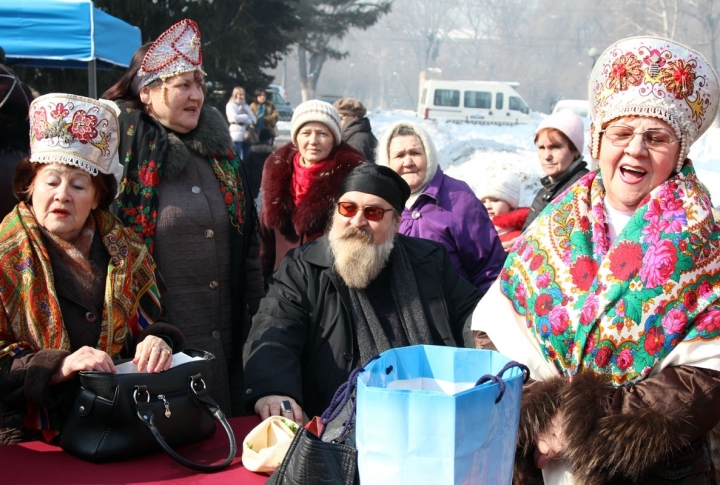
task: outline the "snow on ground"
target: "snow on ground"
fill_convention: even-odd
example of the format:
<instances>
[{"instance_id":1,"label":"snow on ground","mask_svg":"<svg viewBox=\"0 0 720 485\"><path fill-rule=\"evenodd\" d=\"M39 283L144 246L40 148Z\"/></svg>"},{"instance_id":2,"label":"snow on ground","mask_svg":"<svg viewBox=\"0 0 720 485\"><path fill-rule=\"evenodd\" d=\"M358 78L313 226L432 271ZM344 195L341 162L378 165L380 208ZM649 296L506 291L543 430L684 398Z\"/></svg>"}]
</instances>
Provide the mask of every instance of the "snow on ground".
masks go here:
<instances>
[{"instance_id":1,"label":"snow on ground","mask_svg":"<svg viewBox=\"0 0 720 485\"><path fill-rule=\"evenodd\" d=\"M466 182L476 191L486 178L495 170L509 170L515 172L522 182L521 205L529 205L540 187L539 180L543 175L533 141L535 128L547 115L533 112L533 120L530 124L507 125L481 125L465 123L449 123L442 120L434 121L419 119L414 112L398 110L375 110L367 115L371 122L374 134L379 138L392 123L401 120L409 120L420 124L428 133L435 145L438 152L440 166L449 175ZM700 179L714 195L713 205L720 205L720 128L711 127L705 135L693 145L689 155L694 163ZM586 127L586 147L589 142L589 120ZM587 147L584 152L585 159L590 161Z\"/></svg>"}]
</instances>

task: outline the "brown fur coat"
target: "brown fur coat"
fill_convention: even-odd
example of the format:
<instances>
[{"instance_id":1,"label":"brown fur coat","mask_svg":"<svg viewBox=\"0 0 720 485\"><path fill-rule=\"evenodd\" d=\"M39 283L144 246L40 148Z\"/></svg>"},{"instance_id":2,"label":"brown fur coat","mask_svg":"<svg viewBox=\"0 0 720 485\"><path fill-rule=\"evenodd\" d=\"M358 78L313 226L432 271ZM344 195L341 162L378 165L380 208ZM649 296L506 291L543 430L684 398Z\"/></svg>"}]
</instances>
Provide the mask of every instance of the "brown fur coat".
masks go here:
<instances>
[{"instance_id":1,"label":"brown fur coat","mask_svg":"<svg viewBox=\"0 0 720 485\"><path fill-rule=\"evenodd\" d=\"M562 412L565 443L562 456L572 468L577 485L642 484L718 484L712 462L719 452L708 445L708 439L720 419L720 372L684 366L666 368L656 377L637 384L615 389L605 377L590 373L579 374L570 382L560 378L531 384L524 390L515 464L514 485L543 485L542 475L534 464L535 436L545 428L556 413Z\"/></svg>"},{"instance_id":2,"label":"brown fur coat","mask_svg":"<svg viewBox=\"0 0 720 485\"><path fill-rule=\"evenodd\" d=\"M315 240L325 233L330 217L330 212L341 182L350 171L364 161L364 156L343 142L330 153L326 167L317 174L317 178L300 204L296 207L290 190L293 176L293 159L298 150L292 143L288 143L271 154L267 159L264 166L261 186L262 198L260 221L262 240L261 256L263 267L263 273L266 279L274 270L290 248Z\"/></svg>"}]
</instances>

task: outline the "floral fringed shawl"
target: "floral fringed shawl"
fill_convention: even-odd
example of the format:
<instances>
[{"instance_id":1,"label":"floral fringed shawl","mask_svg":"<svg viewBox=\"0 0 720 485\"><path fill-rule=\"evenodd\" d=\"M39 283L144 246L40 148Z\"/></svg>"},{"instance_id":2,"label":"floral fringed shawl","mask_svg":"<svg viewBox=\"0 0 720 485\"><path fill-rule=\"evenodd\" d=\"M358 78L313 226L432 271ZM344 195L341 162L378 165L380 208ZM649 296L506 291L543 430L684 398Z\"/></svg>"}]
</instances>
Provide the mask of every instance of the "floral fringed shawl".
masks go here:
<instances>
[{"instance_id":1,"label":"floral fringed shawl","mask_svg":"<svg viewBox=\"0 0 720 485\"><path fill-rule=\"evenodd\" d=\"M4 220L0 226L0 339L0 358L16 355L26 349L36 352L42 349L55 349L71 351L69 337L64 326L54 282L52 266L37 223L30 209L22 201ZM89 217L95 217L97 232L110 256L108 268L100 335L96 348L103 350L114 358L118 357L128 338L133 339L153 321L145 311L153 306L160 307L159 295L154 276L155 265L144 243L109 212L95 210ZM36 428L48 427L48 421L42 418L42 409L28 410L28 416L37 416Z\"/></svg>"},{"instance_id":2,"label":"floral fringed shawl","mask_svg":"<svg viewBox=\"0 0 720 485\"><path fill-rule=\"evenodd\" d=\"M611 246L604 205L605 190L600 172L590 172L547 208L514 247L497 282L475 311L472 329L486 331L501 352L532 361L537 378L559 375L571 376L584 369L611 375L616 386L638 381L668 365L692 364L720 370L720 227L715 225L708 194L688 160L681 172L656 188L644 199ZM500 315L514 316L512 324Z\"/></svg>"},{"instance_id":3,"label":"floral fringed shawl","mask_svg":"<svg viewBox=\"0 0 720 485\"><path fill-rule=\"evenodd\" d=\"M119 118L121 132L119 153L122 161L125 165L125 174L120 184L117 201L120 219L143 239L152 254L154 250L160 184L165 171L165 159L168 155L168 135L165 129L142 111L121 103L122 113ZM247 209L244 188L241 180L238 156L230 145L223 152L210 154L201 153L211 166L216 177L228 211L228 216L231 224L239 234L243 233ZM198 141L197 129L188 134L179 136L185 144L198 151L203 145ZM198 124L209 124L207 113L203 110Z\"/></svg>"}]
</instances>

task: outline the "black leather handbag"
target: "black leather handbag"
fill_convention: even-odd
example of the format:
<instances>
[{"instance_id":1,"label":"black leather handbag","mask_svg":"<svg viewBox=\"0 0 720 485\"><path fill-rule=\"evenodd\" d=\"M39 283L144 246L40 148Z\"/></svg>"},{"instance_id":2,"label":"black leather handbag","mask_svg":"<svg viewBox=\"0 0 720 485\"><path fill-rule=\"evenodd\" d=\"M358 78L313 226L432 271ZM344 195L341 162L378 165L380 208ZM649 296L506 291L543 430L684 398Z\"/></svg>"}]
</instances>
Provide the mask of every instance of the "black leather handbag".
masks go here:
<instances>
[{"instance_id":1,"label":"black leather handbag","mask_svg":"<svg viewBox=\"0 0 720 485\"><path fill-rule=\"evenodd\" d=\"M357 466L357 449L351 446L335 442L326 442L317 437L305 428L300 428L292 442L280 467L274 472L265 485L311 485L322 484L359 485L359 474Z\"/></svg>"},{"instance_id":2,"label":"black leather handbag","mask_svg":"<svg viewBox=\"0 0 720 485\"><path fill-rule=\"evenodd\" d=\"M229 465L235 456L237 448L233 432L222 411L210 396L213 382L213 354L204 351L185 349L184 353L200 359L178 365L158 374L139 373L117 374L102 372L79 372L81 386L70 415L61 429L60 444L63 450L79 458L97 463L127 459L163 450L180 463L197 471L210 472L219 470ZM213 435L215 431L215 420L220 422L228 436L230 444L229 456L221 463L208 465L191 462L178 455L173 448L201 441Z\"/></svg>"},{"instance_id":3,"label":"black leather handbag","mask_svg":"<svg viewBox=\"0 0 720 485\"><path fill-rule=\"evenodd\" d=\"M323 484L356 485L360 484L354 427L355 421L355 390L357 377L364 369L364 365L352 371L348 380L338 388L329 407L320 418L323 427L318 437L306 428L301 428L295 436L281 464L270 477L265 485L312 485ZM368 363L377 358L375 355Z\"/></svg>"}]
</instances>

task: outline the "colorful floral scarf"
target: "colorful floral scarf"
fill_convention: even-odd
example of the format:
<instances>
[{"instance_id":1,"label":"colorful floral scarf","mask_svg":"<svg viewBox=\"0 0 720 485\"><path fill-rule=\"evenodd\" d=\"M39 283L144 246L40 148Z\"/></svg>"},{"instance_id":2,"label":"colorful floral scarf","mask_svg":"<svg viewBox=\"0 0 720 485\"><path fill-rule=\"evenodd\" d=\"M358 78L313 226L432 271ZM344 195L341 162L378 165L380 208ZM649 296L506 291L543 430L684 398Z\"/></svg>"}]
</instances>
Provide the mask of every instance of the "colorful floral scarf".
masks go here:
<instances>
[{"instance_id":1,"label":"colorful floral scarf","mask_svg":"<svg viewBox=\"0 0 720 485\"><path fill-rule=\"evenodd\" d=\"M27 349L36 352L42 349L55 349L71 351L69 337L65 328L54 283L51 261L42 239L39 227L30 209L21 201L0 225L0 323L0 358L17 355ZM111 213L104 211L93 211L90 217L94 217L97 230L110 257L108 268L100 336L96 347L117 358L128 340L134 339L143 329L153 322L146 310L151 311L151 307L160 308L159 296L154 277L155 265L145 245ZM28 403L25 425L30 429L40 429L48 442L57 434L57 414L46 407Z\"/></svg>"},{"instance_id":2,"label":"colorful floral scarf","mask_svg":"<svg viewBox=\"0 0 720 485\"><path fill-rule=\"evenodd\" d=\"M0 358L17 354L24 349L35 351L43 349L71 350L68 334L64 326L53 278L52 266L37 223L30 209L22 201L5 219L0 227L0 301L2 308L0 315ZM98 232L110 256L100 337L96 347L104 351L114 358L118 356L128 338L137 336L151 321L141 306L141 299L149 297L152 303L160 308L159 296L154 277L155 265L141 241L108 211L92 211Z\"/></svg>"},{"instance_id":3,"label":"colorful floral scarf","mask_svg":"<svg viewBox=\"0 0 720 485\"><path fill-rule=\"evenodd\" d=\"M119 188L118 203L118 217L144 240L152 254L154 250L159 192L161 179L164 173L164 162L168 152L168 133L142 111L123 104L122 111L119 120L121 130L120 157L125 166L125 174ZM237 231L242 235L245 215L245 196L238 169L239 159L232 147L228 146L225 153L215 154L206 158L212 167L219 184L227 208L230 221ZM199 122L203 122L202 114Z\"/></svg>"},{"instance_id":4,"label":"colorful floral scarf","mask_svg":"<svg viewBox=\"0 0 720 485\"><path fill-rule=\"evenodd\" d=\"M500 277L501 291L512 303L515 311L525 319L528 330L539 342L545 358L567 377L587 368L612 376L616 385L637 381L648 376L654 366L682 342L718 341L720 335L720 227L714 224L709 196L688 160L682 171L652 191L642 202L612 245L609 241L604 204L605 191L601 174L590 172L545 210L507 259Z\"/></svg>"}]
</instances>

